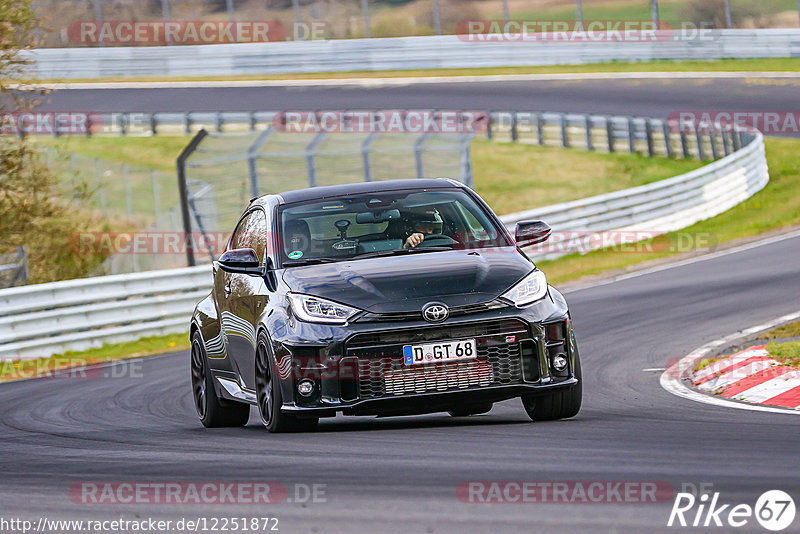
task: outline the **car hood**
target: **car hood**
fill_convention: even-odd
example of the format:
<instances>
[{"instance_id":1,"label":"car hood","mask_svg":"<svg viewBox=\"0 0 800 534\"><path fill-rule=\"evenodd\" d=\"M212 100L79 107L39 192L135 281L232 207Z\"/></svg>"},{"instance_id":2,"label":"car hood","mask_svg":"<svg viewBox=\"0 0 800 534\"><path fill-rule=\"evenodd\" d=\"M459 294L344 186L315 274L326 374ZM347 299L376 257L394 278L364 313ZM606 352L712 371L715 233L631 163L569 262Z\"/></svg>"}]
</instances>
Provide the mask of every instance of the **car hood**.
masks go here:
<instances>
[{"instance_id":1,"label":"car hood","mask_svg":"<svg viewBox=\"0 0 800 534\"><path fill-rule=\"evenodd\" d=\"M504 292L533 269L533 264L512 246L479 250L445 251L346 261L285 269L282 277L292 291L326 298L375 313L409 312L420 310L423 305L432 301L442 302L452 307L489 302Z\"/></svg>"}]
</instances>

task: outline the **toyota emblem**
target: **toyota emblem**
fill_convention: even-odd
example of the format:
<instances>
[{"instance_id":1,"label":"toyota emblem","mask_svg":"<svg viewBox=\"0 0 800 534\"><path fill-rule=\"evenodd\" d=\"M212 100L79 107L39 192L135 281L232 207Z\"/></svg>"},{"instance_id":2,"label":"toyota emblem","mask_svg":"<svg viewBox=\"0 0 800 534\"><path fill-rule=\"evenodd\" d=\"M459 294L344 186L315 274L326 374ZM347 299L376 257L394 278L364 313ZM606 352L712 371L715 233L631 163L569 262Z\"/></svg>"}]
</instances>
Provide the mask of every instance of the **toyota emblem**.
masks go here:
<instances>
[{"instance_id":1,"label":"toyota emblem","mask_svg":"<svg viewBox=\"0 0 800 534\"><path fill-rule=\"evenodd\" d=\"M441 322L447 319L449 315L449 311L447 306L441 303L429 303L424 306L422 310L422 315L425 320L432 323L436 323Z\"/></svg>"}]
</instances>

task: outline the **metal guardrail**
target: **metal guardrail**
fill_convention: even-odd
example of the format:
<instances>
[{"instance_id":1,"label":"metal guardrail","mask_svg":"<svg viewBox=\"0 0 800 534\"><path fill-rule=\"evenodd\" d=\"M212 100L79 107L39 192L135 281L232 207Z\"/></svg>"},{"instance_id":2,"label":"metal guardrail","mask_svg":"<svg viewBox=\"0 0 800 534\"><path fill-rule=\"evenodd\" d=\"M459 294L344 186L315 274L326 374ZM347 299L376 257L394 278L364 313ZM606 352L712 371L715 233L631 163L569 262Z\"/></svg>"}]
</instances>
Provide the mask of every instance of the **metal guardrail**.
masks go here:
<instances>
[{"instance_id":1,"label":"metal guardrail","mask_svg":"<svg viewBox=\"0 0 800 534\"><path fill-rule=\"evenodd\" d=\"M571 252L587 252L587 244L596 243L589 250L609 243L609 239L591 239L600 232L642 232L637 238L641 239L688 227L696 222L712 217L729 209L761 190L770 181L762 133L738 133L744 146L739 150L699 169L651 184L583 199L502 216L501 221L511 229L520 220L540 219L547 221L562 241L541 248L527 251L533 259L551 259Z\"/></svg>"},{"instance_id":2,"label":"metal guardrail","mask_svg":"<svg viewBox=\"0 0 800 534\"><path fill-rule=\"evenodd\" d=\"M142 336L186 330L193 305L210 289L212 282L208 265L190 268L101 277L0 290L0 359L30 359L70 350L79 350L106 342L122 341ZM736 133L728 137L727 146L737 149L711 164L691 172L648 185L566 203L503 216L501 220L510 227L522 219L544 219L558 232L575 233L575 243L559 244L558 251L542 254L534 249L528 253L538 260L585 248L587 234L617 230L647 231L652 235L680 229L729 209L762 189L769 180L763 136L759 133ZM596 146L615 146L617 139L625 139L623 146L630 150L659 150L655 135L637 135L637 120L582 121L592 127L573 131L569 119L562 114L552 114L559 119L557 126L550 125L558 142L573 142L572 136L579 135L583 140L598 139L591 130L596 127L612 135ZM696 137L697 145L691 153L699 155L698 147L711 144L713 137ZM543 127L543 137L533 134L529 141L549 140L547 128ZM517 127L517 142L527 141L525 130ZM504 128L495 127L492 134L496 140ZM668 146L671 135L663 136L663 151ZM634 129L616 128L618 124L634 125ZM543 120L546 125L550 114L543 114Z\"/></svg>"},{"instance_id":3,"label":"metal guardrail","mask_svg":"<svg viewBox=\"0 0 800 534\"><path fill-rule=\"evenodd\" d=\"M467 41L463 36L450 35L394 38L226 44L162 47L57 48L34 50L26 53L36 60L35 73L38 77L64 79L139 76L223 76L257 74L339 71L366 71L524 66L591 63L617 61L684 60L703 60L736 58L794 57L800 55L800 32L796 29L728 29L724 30L676 30L662 41L524 41L496 39Z\"/></svg>"},{"instance_id":4,"label":"metal guardrail","mask_svg":"<svg viewBox=\"0 0 800 534\"><path fill-rule=\"evenodd\" d=\"M187 331L187 319L196 303L209 292L212 282L209 265L199 267L90 278L12 288L0 291L0 359L35 359L70 350L82 350L109 342L132 340L147 335L158 335Z\"/></svg>"},{"instance_id":5,"label":"metal guardrail","mask_svg":"<svg viewBox=\"0 0 800 534\"><path fill-rule=\"evenodd\" d=\"M25 247L18 247L16 253L12 254L0 254L0 288L14 287L18 285L23 285L27 282L28 274L28 268L27 255ZM14 262L12 263L4 263L6 262Z\"/></svg>"}]
</instances>

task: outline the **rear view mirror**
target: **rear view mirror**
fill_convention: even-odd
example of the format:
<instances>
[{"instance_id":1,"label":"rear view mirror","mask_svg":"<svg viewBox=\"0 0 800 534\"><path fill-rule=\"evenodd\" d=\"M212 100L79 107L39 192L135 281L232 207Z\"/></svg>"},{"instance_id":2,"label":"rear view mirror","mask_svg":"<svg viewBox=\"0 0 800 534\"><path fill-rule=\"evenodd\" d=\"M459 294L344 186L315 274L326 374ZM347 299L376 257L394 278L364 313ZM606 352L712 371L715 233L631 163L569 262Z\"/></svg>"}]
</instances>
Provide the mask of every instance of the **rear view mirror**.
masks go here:
<instances>
[{"instance_id":1,"label":"rear view mirror","mask_svg":"<svg viewBox=\"0 0 800 534\"><path fill-rule=\"evenodd\" d=\"M519 247L523 248L546 241L549 237L552 231L550 226L543 221L521 221L516 224L515 235L515 239Z\"/></svg>"},{"instance_id":2,"label":"rear view mirror","mask_svg":"<svg viewBox=\"0 0 800 534\"><path fill-rule=\"evenodd\" d=\"M225 251L220 257L218 261L221 268L227 272L243 274L263 274L263 270L260 267L260 261L255 251L250 248L243 248Z\"/></svg>"},{"instance_id":3,"label":"rear view mirror","mask_svg":"<svg viewBox=\"0 0 800 534\"><path fill-rule=\"evenodd\" d=\"M389 210L379 211L375 212L371 211L367 212L361 212L356 215L356 223L361 224L372 224L386 222L392 220L400 219L400 212L396 209L391 209Z\"/></svg>"}]
</instances>

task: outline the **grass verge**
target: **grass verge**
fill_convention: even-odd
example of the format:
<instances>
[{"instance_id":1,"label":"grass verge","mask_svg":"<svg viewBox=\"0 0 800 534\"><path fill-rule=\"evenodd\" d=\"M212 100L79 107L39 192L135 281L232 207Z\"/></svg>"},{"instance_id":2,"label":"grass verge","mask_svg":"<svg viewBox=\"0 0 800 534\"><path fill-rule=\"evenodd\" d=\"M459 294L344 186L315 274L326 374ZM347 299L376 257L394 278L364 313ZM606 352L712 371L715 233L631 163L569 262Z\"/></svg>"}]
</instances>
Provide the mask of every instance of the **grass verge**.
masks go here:
<instances>
[{"instance_id":1,"label":"grass verge","mask_svg":"<svg viewBox=\"0 0 800 534\"><path fill-rule=\"evenodd\" d=\"M692 61L656 60L645 62L626 62L618 61L577 65L569 65L436 69L392 70L386 71L355 71L275 74L164 77L160 76L141 76L96 78L56 79L40 80L49 83L89 83L187 81L235 81L340 79L359 78L395 78L418 77L510 75L581 73L669 72L793 72L800 71L800 58L765 58L761 59L729 59Z\"/></svg>"},{"instance_id":2,"label":"grass verge","mask_svg":"<svg viewBox=\"0 0 800 534\"><path fill-rule=\"evenodd\" d=\"M767 350L774 359L786 365L800 368L800 341L792 341L780 343L772 341L767 346Z\"/></svg>"},{"instance_id":3,"label":"grass verge","mask_svg":"<svg viewBox=\"0 0 800 534\"><path fill-rule=\"evenodd\" d=\"M185 350L190 347L188 333L142 338L135 341L109 344L105 344L101 347L76 352L72 351L34 360L6 361L0 362L0 382L44 376L53 376L53 378L85 378L81 374L75 373L74 369L101 363L176 351ZM73 373L57 373L67 369L73 369ZM92 375L86 373L86 378Z\"/></svg>"},{"instance_id":4,"label":"grass verge","mask_svg":"<svg viewBox=\"0 0 800 534\"><path fill-rule=\"evenodd\" d=\"M499 214L509 213L529 208L568 201L645 184L689 171L704 165L700 161L645 157L637 154L609 154L557 149L528 144L492 141L477 138L471 146L476 189ZM86 137L38 138L37 142L86 156L103 159L170 172L175 171L175 159L190 138L182 135L151 137ZM148 198L145 190L152 187L149 177L145 176L142 185L133 180L133 191L143 198ZM110 204L117 199L109 199Z\"/></svg>"},{"instance_id":5,"label":"grass verge","mask_svg":"<svg viewBox=\"0 0 800 534\"><path fill-rule=\"evenodd\" d=\"M588 276L628 270L642 263L701 250L711 250L736 240L786 228L800 224L800 161L796 156L800 148L800 139L766 138L766 149L770 172L770 182L763 190L728 211L679 231L666 234L654 240L632 245L594 251L584 255L573 254L553 260L539 262L539 266L547 273L549 281L556 285Z\"/></svg>"},{"instance_id":6,"label":"grass verge","mask_svg":"<svg viewBox=\"0 0 800 534\"><path fill-rule=\"evenodd\" d=\"M766 339L783 338L800 337L800 321L790 323L776 328L760 335L758 339Z\"/></svg>"}]
</instances>

